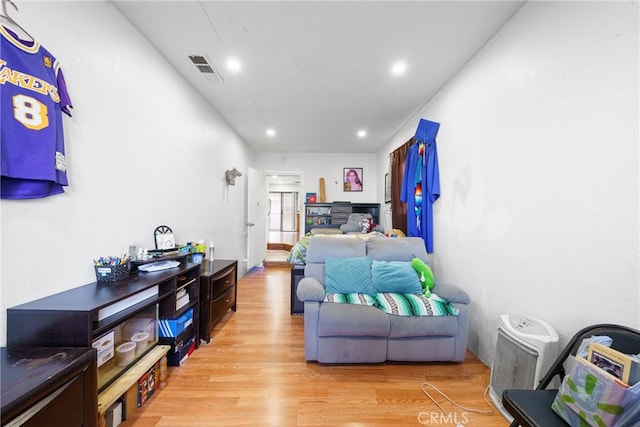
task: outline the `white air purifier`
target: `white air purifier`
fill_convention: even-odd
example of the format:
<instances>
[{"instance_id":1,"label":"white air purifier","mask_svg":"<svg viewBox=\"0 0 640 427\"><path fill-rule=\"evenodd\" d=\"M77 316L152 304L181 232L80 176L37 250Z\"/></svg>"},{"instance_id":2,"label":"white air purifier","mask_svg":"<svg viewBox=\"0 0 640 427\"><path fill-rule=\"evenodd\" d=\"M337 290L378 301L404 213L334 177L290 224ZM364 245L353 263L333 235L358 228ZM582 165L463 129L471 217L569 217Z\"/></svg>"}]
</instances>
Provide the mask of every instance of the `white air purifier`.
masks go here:
<instances>
[{"instance_id":1,"label":"white air purifier","mask_svg":"<svg viewBox=\"0 0 640 427\"><path fill-rule=\"evenodd\" d=\"M502 394L505 389L535 389L538 384L558 355L558 336L556 332L548 323L535 318L518 315L501 315L497 331L498 333L495 355L492 365L489 395L494 404L509 423L513 421L513 417L502 406Z\"/></svg>"}]
</instances>

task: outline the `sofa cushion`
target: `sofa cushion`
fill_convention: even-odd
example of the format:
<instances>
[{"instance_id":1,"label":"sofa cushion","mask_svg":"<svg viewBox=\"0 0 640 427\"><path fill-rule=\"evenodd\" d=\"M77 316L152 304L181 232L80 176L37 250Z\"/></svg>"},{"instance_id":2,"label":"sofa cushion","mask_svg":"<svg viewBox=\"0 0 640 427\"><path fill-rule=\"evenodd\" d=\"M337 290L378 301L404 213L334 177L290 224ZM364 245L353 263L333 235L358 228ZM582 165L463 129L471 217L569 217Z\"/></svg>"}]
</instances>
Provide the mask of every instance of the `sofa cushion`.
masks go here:
<instances>
[{"instance_id":1,"label":"sofa cushion","mask_svg":"<svg viewBox=\"0 0 640 427\"><path fill-rule=\"evenodd\" d=\"M327 257L339 258L366 257L366 246L365 241L356 237L352 236L324 235L316 235L310 239L307 251L307 264L312 263L324 263Z\"/></svg>"},{"instance_id":2,"label":"sofa cushion","mask_svg":"<svg viewBox=\"0 0 640 427\"><path fill-rule=\"evenodd\" d=\"M417 274L410 262L398 261L380 261L372 260L371 271L371 275L373 287L376 293L388 292L399 293L407 293L422 294L422 286Z\"/></svg>"},{"instance_id":3,"label":"sofa cushion","mask_svg":"<svg viewBox=\"0 0 640 427\"><path fill-rule=\"evenodd\" d=\"M318 337L337 336L364 337L388 337L390 329L389 322L389 316L377 308L362 305L321 303L319 308Z\"/></svg>"},{"instance_id":4,"label":"sofa cushion","mask_svg":"<svg viewBox=\"0 0 640 427\"><path fill-rule=\"evenodd\" d=\"M325 285L327 293L361 293L373 295L374 291L371 273L371 265L372 259L368 257L357 257L355 258L326 258L325 265Z\"/></svg>"},{"instance_id":5,"label":"sofa cushion","mask_svg":"<svg viewBox=\"0 0 640 427\"><path fill-rule=\"evenodd\" d=\"M424 240L418 237L408 237L406 238L390 238L370 239L366 241L366 252L368 256L380 261L410 261L414 257L418 257L428 264L428 258L425 245Z\"/></svg>"}]
</instances>

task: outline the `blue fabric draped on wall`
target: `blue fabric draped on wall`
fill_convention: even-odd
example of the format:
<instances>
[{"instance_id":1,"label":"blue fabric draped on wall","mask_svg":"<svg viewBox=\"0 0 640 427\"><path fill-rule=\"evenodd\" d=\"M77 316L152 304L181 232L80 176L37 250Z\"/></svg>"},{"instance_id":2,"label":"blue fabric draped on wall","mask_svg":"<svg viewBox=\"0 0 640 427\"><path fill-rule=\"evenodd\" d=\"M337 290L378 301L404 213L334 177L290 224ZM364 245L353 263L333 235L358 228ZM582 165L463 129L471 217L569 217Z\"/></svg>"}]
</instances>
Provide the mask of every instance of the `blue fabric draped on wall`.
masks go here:
<instances>
[{"instance_id":1,"label":"blue fabric draped on wall","mask_svg":"<svg viewBox=\"0 0 640 427\"><path fill-rule=\"evenodd\" d=\"M407 204L407 236L422 237L425 242L428 254L433 252L433 204L440 196L439 172L436 142L435 138L441 124L421 118L414 138L416 141L408 150L401 193L401 200Z\"/></svg>"}]
</instances>

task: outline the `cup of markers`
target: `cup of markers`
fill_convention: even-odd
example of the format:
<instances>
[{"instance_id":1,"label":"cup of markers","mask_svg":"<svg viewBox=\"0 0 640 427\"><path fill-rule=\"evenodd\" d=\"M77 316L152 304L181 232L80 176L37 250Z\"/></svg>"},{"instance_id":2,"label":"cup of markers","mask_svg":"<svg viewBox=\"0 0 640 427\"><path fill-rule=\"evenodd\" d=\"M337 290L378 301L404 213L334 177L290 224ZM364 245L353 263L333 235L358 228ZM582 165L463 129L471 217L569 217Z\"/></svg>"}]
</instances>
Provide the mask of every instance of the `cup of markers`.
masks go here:
<instances>
[{"instance_id":1,"label":"cup of markers","mask_svg":"<svg viewBox=\"0 0 640 427\"><path fill-rule=\"evenodd\" d=\"M111 283L126 279L129 275L130 271L130 263L131 257L127 255L123 255L122 257L101 257L93 262L94 264L97 281L102 283L103 282Z\"/></svg>"}]
</instances>

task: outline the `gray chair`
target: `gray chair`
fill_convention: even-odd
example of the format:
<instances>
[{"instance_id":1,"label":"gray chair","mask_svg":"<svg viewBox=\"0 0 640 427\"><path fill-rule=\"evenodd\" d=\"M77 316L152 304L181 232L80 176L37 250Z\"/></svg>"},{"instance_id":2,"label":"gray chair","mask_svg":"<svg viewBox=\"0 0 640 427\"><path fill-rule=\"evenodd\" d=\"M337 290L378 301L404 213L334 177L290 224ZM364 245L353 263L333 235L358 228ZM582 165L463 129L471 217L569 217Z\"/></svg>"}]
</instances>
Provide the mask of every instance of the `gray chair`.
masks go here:
<instances>
[{"instance_id":1,"label":"gray chair","mask_svg":"<svg viewBox=\"0 0 640 427\"><path fill-rule=\"evenodd\" d=\"M567 423L552 410L551 406L559 389L546 389L557 375L561 381L565 375L564 362L571 356L575 356L578 349L583 339L596 335L605 335L611 337L613 341L611 347L626 354L640 354L640 331L624 326L609 324L597 324L583 329L574 335L537 386L535 390L508 389L503 392L502 399L503 407L515 418L509 427L567 427Z\"/></svg>"},{"instance_id":2,"label":"gray chair","mask_svg":"<svg viewBox=\"0 0 640 427\"><path fill-rule=\"evenodd\" d=\"M340 225L340 231L343 233L358 233L362 232L362 221L366 216L371 221L373 221L373 216L368 213L350 213L347 222L348 223ZM372 229L372 231L378 231L384 234L384 227L378 224L376 224Z\"/></svg>"}]
</instances>

